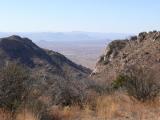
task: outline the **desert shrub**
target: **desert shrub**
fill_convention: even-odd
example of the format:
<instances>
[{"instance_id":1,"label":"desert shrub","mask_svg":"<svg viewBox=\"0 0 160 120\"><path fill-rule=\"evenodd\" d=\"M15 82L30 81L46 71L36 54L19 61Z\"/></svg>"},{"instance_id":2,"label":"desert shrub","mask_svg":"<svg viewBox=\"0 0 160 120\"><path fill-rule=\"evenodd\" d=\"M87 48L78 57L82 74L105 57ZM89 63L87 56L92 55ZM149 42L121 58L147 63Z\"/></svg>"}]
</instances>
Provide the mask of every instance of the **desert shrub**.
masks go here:
<instances>
[{"instance_id":1,"label":"desert shrub","mask_svg":"<svg viewBox=\"0 0 160 120\"><path fill-rule=\"evenodd\" d=\"M37 99L33 98L29 98L25 103L22 103L18 110L16 112L17 117L20 118L17 120L22 120L22 119L26 120L30 119L28 120L32 119L29 117L31 116L33 120L52 120L54 119L49 119L50 115L49 115L47 110L48 108L48 106L41 101Z\"/></svg>"},{"instance_id":2,"label":"desert shrub","mask_svg":"<svg viewBox=\"0 0 160 120\"><path fill-rule=\"evenodd\" d=\"M84 83L83 85L83 82L76 80L72 80L66 79L68 80L60 80L55 83L52 88L54 89L52 89L53 93L52 91L53 96L53 100L55 104L60 104L66 106L74 104L82 105L84 100L85 100L86 96L86 92L85 90L86 88Z\"/></svg>"},{"instance_id":3,"label":"desert shrub","mask_svg":"<svg viewBox=\"0 0 160 120\"><path fill-rule=\"evenodd\" d=\"M6 109L11 110L13 112L17 109L24 100L27 93L28 86L26 86L28 81L30 78L28 71L25 70L25 68L21 66L16 64L17 63L10 63L0 69L0 107L2 107Z\"/></svg>"},{"instance_id":4,"label":"desert shrub","mask_svg":"<svg viewBox=\"0 0 160 120\"><path fill-rule=\"evenodd\" d=\"M88 86L88 90L92 90L96 92L101 95L106 94L108 94L112 92L112 87L108 84L104 83L100 83L94 82L94 83Z\"/></svg>"},{"instance_id":5,"label":"desert shrub","mask_svg":"<svg viewBox=\"0 0 160 120\"><path fill-rule=\"evenodd\" d=\"M111 85L113 87L111 88L117 89L122 88L124 85L126 81L127 76L126 76L122 74L121 74L116 78L117 79L113 81Z\"/></svg>"},{"instance_id":6,"label":"desert shrub","mask_svg":"<svg viewBox=\"0 0 160 120\"><path fill-rule=\"evenodd\" d=\"M132 66L128 68L125 73L122 78L126 78L125 79L124 85L127 91L129 96L136 98L136 99L141 101L143 102L149 100L154 100L152 99L156 98L160 91L160 86L158 81L159 77L157 77L156 72L149 68L142 66Z\"/></svg>"}]
</instances>

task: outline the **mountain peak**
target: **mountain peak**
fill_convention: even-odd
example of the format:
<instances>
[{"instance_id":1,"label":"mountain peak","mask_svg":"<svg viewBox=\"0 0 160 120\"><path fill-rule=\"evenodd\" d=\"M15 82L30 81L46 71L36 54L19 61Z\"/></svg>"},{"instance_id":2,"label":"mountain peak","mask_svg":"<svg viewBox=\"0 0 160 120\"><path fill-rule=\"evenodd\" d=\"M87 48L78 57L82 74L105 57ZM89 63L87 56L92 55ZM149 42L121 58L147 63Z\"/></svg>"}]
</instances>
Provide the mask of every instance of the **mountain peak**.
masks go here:
<instances>
[{"instance_id":1,"label":"mountain peak","mask_svg":"<svg viewBox=\"0 0 160 120\"><path fill-rule=\"evenodd\" d=\"M50 74L50 72L58 73L62 73L68 70L63 70L66 69L72 69L76 73L86 75L90 73L90 70L82 66L78 65L71 61L67 58L61 54L56 52L43 49L38 46L31 41L30 39L21 37L16 35L11 35L13 36L2 38L0 38L0 57L1 61L0 62L11 61L17 61L22 64L23 64L32 69L35 69L40 68L44 70ZM64 65L66 66L68 67L64 67ZM3 62L2 64L4 64Z\"/></svg>"},{"instance_id":2,"label":"mountain peak","mask_svg":"<svg viewBox=\"0 0 160 120\"><path fill-rule=\"evenodd\" d=\"M17 35L14 35L7 37L14 40L15 38L15 40L19 39L23 39L19 36Z\"/></svg>"}]
</instances>

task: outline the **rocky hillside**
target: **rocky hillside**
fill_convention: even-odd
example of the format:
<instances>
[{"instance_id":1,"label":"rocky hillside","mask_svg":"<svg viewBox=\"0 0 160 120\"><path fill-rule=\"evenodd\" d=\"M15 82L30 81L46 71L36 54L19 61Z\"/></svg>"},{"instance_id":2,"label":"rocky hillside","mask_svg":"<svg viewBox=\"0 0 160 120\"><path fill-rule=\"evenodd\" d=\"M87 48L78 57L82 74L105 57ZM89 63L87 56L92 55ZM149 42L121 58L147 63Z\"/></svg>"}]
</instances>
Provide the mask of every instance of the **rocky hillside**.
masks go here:
<instances>
[{"instance_id":1,"label":"rocky hillside","mask_svg":"<svg viewBox=\"0 0 160 120\"><path fill-rule=\"evenodd\" d=\"M38 74L44 77L49 80L59 79L63 79L65 75L68 75L68 77L71 77L75 79L82 79L86 77L90 74L90 70L80 65L78 65L71 61L61 54L53 51L43 49L39 47L30 40L31 39L26 38L22 38L14 35L9 37L3 38L0 39L0 66L4 65L5 64L9 61L15 61L28 67L34 74Z\"/></svg>"},{"instance_id":2,"label":"rocky hillside","mask_svg":"<svg viewBox=\"0 0 160 120\"><path fill-rule=\"evenodd\" d=\"M128 39L122 40L115 40L110 43L107 47L104 53L100 58L96 65L96 67L92 74L91 74L94 79L96 80L108 82L114 80L118 74L128 66L133 65L144 65L148 67L154 68L154 69L157 73L160 72L160 32L154 31L152 32L143 32L141 33L137 36L133 36Z\"/></svg>"}]
</instances>

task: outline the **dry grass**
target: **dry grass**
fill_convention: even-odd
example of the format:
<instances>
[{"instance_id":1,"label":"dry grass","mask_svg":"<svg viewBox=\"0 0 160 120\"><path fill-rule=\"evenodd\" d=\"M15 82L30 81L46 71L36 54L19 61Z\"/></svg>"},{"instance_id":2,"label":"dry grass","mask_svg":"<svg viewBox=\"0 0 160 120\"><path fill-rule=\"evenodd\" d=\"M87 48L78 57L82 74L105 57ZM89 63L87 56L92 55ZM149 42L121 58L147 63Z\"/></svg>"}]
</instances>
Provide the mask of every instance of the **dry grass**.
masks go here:
<instances>
[{"instance_id":1,"label":"dry grass","mask_svg":"<svg viewBox=\"0 0 160 120\"><path fill-rule=\"evenodd\" d=\"M12 116L11 118L11 113L10 112L3 109L0 109L0 120L11 120Z\"/></svg>"},{"instance_id":2,"label":"dry grass","mask_svg":"<svg viewBox=\"0 0 160 120\"><path fill-rule=\"evenodd\" d=\"M34 114L35 113L33 113L29 111L26 110L17 114L16 120L39 120L39 116Z\"/></svg>"},{"instance_id":3,"label":"dry grass","mask_svg":"<svg viewBox=\"0 0 160 120\"><path fill-rule=\"evenodd\" d=\"M115 95L111 95L97 96L95 108L93 108L92 104L86 104L84 108L85 109L80 109L79 107L75 105L75 106L61 108L61 107L52 109L52 115L54 116L58 116L56 117L57 119L55 120L160 120L160 102L158 99L157 101L144 103L133 100L132 100L126 95L118 93L113 94Z\"/></svg>"},{"instance_id":4,"label":"dry grass","mask_svg":"<svg viewBox=\"0 0 160 120\"><path fill-rule=\"evenodd\" d=\"M12 114L11 112L1 109L0 110L0 120L40 120L39 117L40 116L34 115L36 114L29 112L31 111L26 110L20 111L22 112L18 112L15 116L15 119L13 119Z\"/></svg>"},{"instance_id":5,"label":"dry grass","mask_svg":"<svg viewBox=\"0 0 160 120\"><path fill-rule=\"evenodd\" d=\"M77 105L70 106L65 107L55 106L50 107L48 114L52 116L50 120L160 120L160 98L155 101L143 103L135 100L131 100L128 96L123 93L118 92L111 95L96 96L96 99L94 99L94 102L90 102L84 105L84 108L81 108ZM20 112L17 115L17 119L15 120L39 120L40 116L36 115L33 113L27 110ZM10 118L11 114L9 112L2 110L0 110L0 120L11 120Z\"/></svg>"}]
</instances>

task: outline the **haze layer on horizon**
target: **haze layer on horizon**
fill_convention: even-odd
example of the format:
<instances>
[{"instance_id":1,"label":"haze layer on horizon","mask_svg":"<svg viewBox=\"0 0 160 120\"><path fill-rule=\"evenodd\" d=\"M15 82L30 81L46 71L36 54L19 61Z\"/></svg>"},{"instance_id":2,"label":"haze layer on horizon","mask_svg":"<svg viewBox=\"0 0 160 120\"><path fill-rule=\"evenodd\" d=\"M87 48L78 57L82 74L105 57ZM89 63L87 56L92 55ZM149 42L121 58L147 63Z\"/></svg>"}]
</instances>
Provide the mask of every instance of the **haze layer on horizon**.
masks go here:
<instances>
[{"instance_id":1,"label":"haze layer on horizon","mask_svg":"<svg viewBox=\"0 0 160 120\"><path fill-rule=\"evenodd\" d=\"M159 30L160 28L160 12L159 14L160 9L159 4L160 6L160 1L158 0L116 0L13 0L1 0L0 7L1 22L0 25L0 32L59 32L80 31L99 32L130 33L137 33L142 31Z\"/></svg>"}]
</instances>

